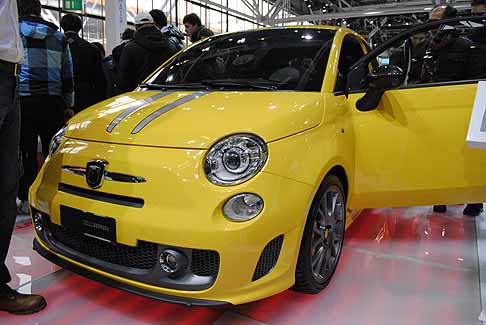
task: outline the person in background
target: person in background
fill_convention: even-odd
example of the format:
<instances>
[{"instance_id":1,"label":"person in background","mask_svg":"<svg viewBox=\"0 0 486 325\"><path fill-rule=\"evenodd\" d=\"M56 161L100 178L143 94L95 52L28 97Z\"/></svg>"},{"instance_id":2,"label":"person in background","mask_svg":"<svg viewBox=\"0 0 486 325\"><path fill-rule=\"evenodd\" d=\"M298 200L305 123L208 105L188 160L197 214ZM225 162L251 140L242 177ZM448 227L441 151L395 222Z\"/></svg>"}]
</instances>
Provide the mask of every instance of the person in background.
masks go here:
<instances>
[{"instance_id":1,"label":"person in background","mask_svg":"<svg viewBox=\"0 0 486 325\"><path fill-rule=\"evenodd\" d=\"M155 27L153 19L149 13L141 12L135 18L136 32L133 40L127 43L124 48L121 55L119 67L120 71L119 87L124 92L131 91L147 77L153 72L164 62L172 56L177 50L172 44L166 36L161 33L159 29Z\"/></svg>"},{"instance_id":2,"label":"person in background","mask_svg":"<svg viewBox=\"0 0 486 325\"><path fill-rule=\"evenodd\" d=\"M106 57L106 52L103 45L98 42L92 42L91 44L96 47L102 60L102 64L104 75L106 82L106 93L105 97L110 98L116 95L114 80L113 65L112 55Z\"/></svg>"},{"instance_id":3,"label":"person in background","mask_svg":"<svg viewBox=\"0 0 486 325\"><path fill-rule=\"evenodd\" d=\"M66 39L69 45L72 57L74 68L74 81L75 95L74 110L76 114L86 108L99 102L106 98L106 82L102 65L102 60L96 48L87 41L83 39L78 35L82 27L82 21L79 16L72 14L67 14L62 17L60 24L64 31Z\"/></svg>"},{"instance_id":4,"label":"person in background","mask_svg":"<svg viewBox=\"0 0 486 325\"><path fill-rule=\"evenodd\" d=\"M202 25L200 18L194 13L186 15L183 19L183 23L185 27L185 32L189 37L191 42L193 43L214 35L212 31L206 27Z\"/></svg>"},{"instance_id":5,"label":"person in background","mask_svg":"<svg viewBox=\"0 0 486 325\"><path fill-rule=\"evenodd\" d=\"M0 4L0 311L16 314L29 314L43 309L46 305L46 301L42 296L29 294L21 294L12 289L8 284L12 280L5 262L9 247L17 214L16 207L16 202L17 189L20 166L19 160L20 120L20 113L18 101L17 74L19 70L19 64L23 57L23 47L19 31L17 0L9 0ZM30 4L20 1L23 8Z\"/></svg>"},{"instance_id":6,"label":"person in background","mask_svg":"<svg viewBox=\"0 0 486 325\"><path fill-rule=\"evenodd\" d=\"M395 51L391 55L390 60L390 64L400 67L405 73L405 77L404 84L413 84L421 82L421 74L423 62L427 46L426 37L425 33L418 33L413 35L408 39Z\"/></svg>"},{"instance_id":7,"label":"person in background","mask_svg":"<svg viewBox=\"0 0 486 325\"><path fill-rule=\"evenodd\" d=\"M114 79L114 88L115 94L121 94L122 92L119 87L120 81L120 74L119 65L122 52L125 46L128 42L134 38L135 30L130 28L126 28L122 35L122 41L120 44L113 48L112 53L112 67Z\"/></svg>"},{"instance_id":8,"label":"person in background","mask_svg":"<svg viewBox=\"0 0 486 325\"><path fill-rule=\"evenodd\" d=\"M471 5L471 15L475 16L479 16L486 15L486 0L472 0Z\"/></svg>"},{"instance_id":9,"label":"person in background","mask_svg":"<svg viewBox=\"0 0 486 325\"><path fill-rule=\"evenodd\" d=\"M134 30L130 28L126 28L124 32L122 34L122 39L121 37L122 42L120 44L113 48L112 52L113 62L114 66L117 66L119 63L122 51L125 46L128 42L134 38L135 30Z\"/></svg>"},{"instance_id":10,"label":"person in background","mask_svg":"<svg viewBox=\"0 0 486 325\"><path fill-rule=\"evenodd\" d=\"M453 28L442 29L443 25L434 30L429 31L428 37L426 54L422 68L421 79L424 82L439 82L459 80L463 80L468 78L469 69L468 65L469 61L467 57L470 53L470 48L471 42L464 38L460 37L459 32ZM457 10L451 6L437 6L431 11L429 21L435 21L457 17Z\"/></svg>"},{"instance_id":11,"label":"person in background","mask_svg":"<svg viewBox=\"0 0 486 325\"><path fill-rule=\"evenodd\" d=\"M157 28L159 28L162 33L167 36L177 50L178 51L182 50L184 46L184 39L185 39L184 35L180 30L173 26L168 24L166 15L160 10L156 9L149 12L152 17Z\"/></svg>"},{"instance_id":12,"label":"person in background","mask_svg":"<svg viewBox=\"0 0 486 325\"><path fill-rule=\"evenodd\" d=\"M57 26L41 18L41 5L39 0L19 0L20 33L24 49L24 55L19 76L19 82L21 113L21 135L20 146L22 155L24 175L20 179L19 197L20 201L18 209L19 214L29 214L28 191L37 174L37 151L38 137L41 138L43 156L48 157L50 141L56 132L64 125L65 115L71 115L74 102L74 91L73 66L68 42Z\"/></svg>"},{"instance_id":13,"label":"person in background","mask_svg":"<svg viewBox=\"0 0 486 325\"><path fill-rule=\"evenodd\" d=\"M451 6L440 5L436 5L431 11L429 15L429 21L437 21L439 20L453 18L457 16L457 10Z\"/></svg>"}]
</instances>

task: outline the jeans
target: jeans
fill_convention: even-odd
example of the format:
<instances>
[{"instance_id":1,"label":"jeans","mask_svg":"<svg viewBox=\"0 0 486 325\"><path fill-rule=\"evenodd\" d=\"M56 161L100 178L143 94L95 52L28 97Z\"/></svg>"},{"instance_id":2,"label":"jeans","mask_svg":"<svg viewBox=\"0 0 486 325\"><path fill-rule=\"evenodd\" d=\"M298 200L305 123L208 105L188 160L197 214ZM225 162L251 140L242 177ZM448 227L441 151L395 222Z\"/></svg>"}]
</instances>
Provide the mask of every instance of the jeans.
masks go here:
<instances>
[{"instance_id":1,"label":"jeans","mask_svg":"<svg viewBox=\"0 0 486 325\"><path fill-rule=\"evenodd\" d=\"M20 113L18 101L17 77L0 70L0 287L5 286L11 279L11 277L5 263L6 258L11 239L16 217L16 199L18 187L18 182L20 170L19 157L20 123Z\"/></svg>"}]
</instances>

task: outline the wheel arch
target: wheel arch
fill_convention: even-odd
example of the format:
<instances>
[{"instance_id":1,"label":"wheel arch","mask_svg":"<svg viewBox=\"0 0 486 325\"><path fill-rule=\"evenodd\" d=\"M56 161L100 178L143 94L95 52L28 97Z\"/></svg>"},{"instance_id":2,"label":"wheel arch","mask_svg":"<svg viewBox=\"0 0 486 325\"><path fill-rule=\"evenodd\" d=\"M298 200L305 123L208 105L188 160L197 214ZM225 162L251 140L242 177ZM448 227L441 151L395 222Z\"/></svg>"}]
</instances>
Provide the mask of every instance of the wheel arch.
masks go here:
<instances>
[{"instance_id":1,"label":"wheel arch","mask_svg":"<svg viewBox=\"0 0 486 325\"><path fill-rule=\"evenodd\" d=\"M330 169L321 180L321 184L328 175L333 175L339 178L343 186L345 196L347 199L349 192L349 186L348 177L345 168L341 165L336 165Z\"/></svg>"}]
</instances>

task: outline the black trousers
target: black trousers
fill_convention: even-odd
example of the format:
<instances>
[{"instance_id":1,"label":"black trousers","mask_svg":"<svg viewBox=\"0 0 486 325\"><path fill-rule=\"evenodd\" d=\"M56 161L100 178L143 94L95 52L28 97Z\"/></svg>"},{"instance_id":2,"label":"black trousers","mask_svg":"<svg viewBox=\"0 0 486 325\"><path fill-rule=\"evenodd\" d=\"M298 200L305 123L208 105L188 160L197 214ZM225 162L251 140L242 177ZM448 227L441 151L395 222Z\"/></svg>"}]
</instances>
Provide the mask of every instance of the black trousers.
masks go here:
<instances>
[{"instance_id":1,"label":"black trousers","mask_svg":"<svg viewBox=\"0 0 486 325\"><path fill-rule=\"evenodd\" d=\"M42 146L42 152L45 158L48 154L50 142L55 133L61 129L64 123L64 114L65 104L62 98L57 96L27 96L25 97L20 97L21 115L21 132L20 147L22 155L23 167L24 173L20 180L20 186L18 196L20 200L26 201L28 198L28 191L35 179L38 171L37 158L37 150L38 138L40 135Z\"/></svg>"},{"instance_id":2,"label":"black trousers","mask_svg":"<svg viewBox=\"0 0 486 325\"><path fill-rule=\"evenodd\" d=\"M6 266L5 261L10 243L16 217L16 201L19 173L20 168L19 163L19 156L18 152L20 135L20 114L17 96L17 78L0 70L0 292L11 279L9 272Z\"/></svg>"}]
</instances>

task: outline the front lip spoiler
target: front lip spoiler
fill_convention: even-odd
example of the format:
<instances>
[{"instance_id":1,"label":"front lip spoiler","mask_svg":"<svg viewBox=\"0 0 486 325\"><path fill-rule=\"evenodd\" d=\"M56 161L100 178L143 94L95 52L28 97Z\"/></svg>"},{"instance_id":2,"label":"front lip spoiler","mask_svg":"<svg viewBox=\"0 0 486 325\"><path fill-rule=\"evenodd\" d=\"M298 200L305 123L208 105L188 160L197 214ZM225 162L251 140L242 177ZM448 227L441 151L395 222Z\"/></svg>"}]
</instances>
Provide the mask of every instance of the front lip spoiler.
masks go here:
<instances>
[{"instance_id":1,"label":"front lip spoiler","mask_svg":"<svg viewBox=\"0 0 486 325\"><path fill-rule=\"evenodd\" d=\"M184 305L188 307L196 306L211 307L217 307L228 306L233 305L227 302L208 300L195 299L168 295L154 292L138 288L88 271L53 254L40 245L40 244L36 238L34 238L33 245L34 250L38 252L42 256L48 260L60 266L80 275L101 283L122 290L145 297L165 302Z\"/></svg>"}]
</instances>

